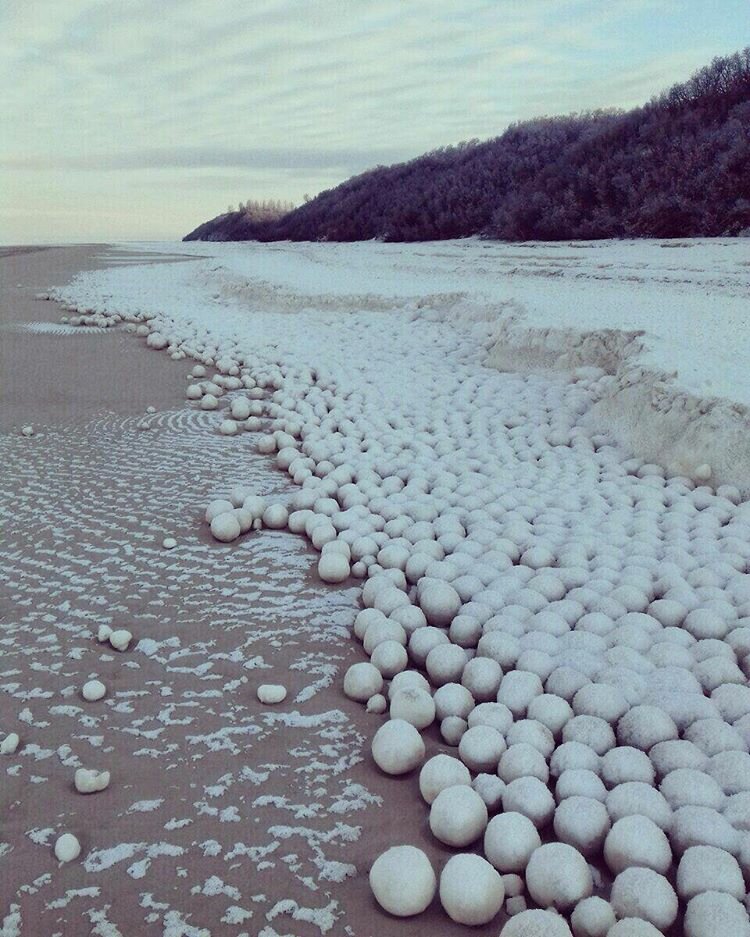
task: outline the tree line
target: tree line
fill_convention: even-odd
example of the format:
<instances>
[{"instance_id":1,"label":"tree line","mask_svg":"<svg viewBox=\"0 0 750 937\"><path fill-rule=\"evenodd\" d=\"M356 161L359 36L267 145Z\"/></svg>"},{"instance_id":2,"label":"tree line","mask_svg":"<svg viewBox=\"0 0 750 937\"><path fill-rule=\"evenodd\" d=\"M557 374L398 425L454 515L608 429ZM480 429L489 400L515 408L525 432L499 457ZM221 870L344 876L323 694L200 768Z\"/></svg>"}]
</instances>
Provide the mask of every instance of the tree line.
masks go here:
<instances>
[{"instance_id":1,"label":"tree line","mask_svg":"<svg viewBox=\"0 0 750 937\"><path fill-rule=\"evenodd\" d=\"M512 241L641 237L727 236L750 232L750 47L730 56L718 58L683 83L676 85L643 106L626 112L602 111L537 119L512 125L498 138L482 142L474 140L436 150L405 163L373 168L294 208L279 205L275 217L245 210L227 213L199 227L185 238L217 240L316 240L349 241L377 238L388 241L416 241L480 235Z\"/></svg>"}]
</instances>

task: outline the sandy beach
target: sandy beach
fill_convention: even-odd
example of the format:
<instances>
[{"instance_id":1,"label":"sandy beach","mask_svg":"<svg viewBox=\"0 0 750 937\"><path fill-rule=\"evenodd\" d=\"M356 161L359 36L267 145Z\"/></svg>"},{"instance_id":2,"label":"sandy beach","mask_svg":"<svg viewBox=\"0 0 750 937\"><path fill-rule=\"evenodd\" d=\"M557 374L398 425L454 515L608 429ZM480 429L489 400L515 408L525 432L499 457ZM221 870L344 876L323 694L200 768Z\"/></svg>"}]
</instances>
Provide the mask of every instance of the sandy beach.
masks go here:
<instances>
[{"instance_id":1,"label":"sandy beach","mask_svg":"<svg viewBox=\"0 0 750 937\"><path fill-rule=\"evenodd\" d=\"M437 862L450 854L427 832L427 814L412 807L419 801L417 778L391 779L372 766L368 741L380 721L341 693L341 675L348 664L366 657L348 633L358 606L358 588L323 586L311 572L316 554L301 537L270 530L228 546L215 543L199 522L206 501L241 481L285 500L292 487L270 460L256 454L248 440L229 440L210 431L216 417L185 407L186 362L173 362L120 331L60 326L58 305L34 299L36 292L68 281L76 271L105 267L118 253L98 247L70 247L9 254L0 259L3 397L1 415L4 483L0 512L4 531L0 562L3 587L0 728L20 734L18 755L3 757L3 817L0 851L0 934L8 935L263 934L375 936L390 925L375 905L365 876L375 856L394 842L424 843ZM399 934L460 933L436 905L416 922L392 921ZM72 776L80 766L112 771L109 789L89 796L75 792ZM113 621L133 632L133 646L125 656L96 641L98 624ZM59 866L52 852L53 841L64 831L74 832L82 846L81 861ZM254 695L257 684L279 680L289 686L289 699L275 709L261 707ZM99 702L84 702L80 687L92 677L104 681L108 695ZM444 750L435 726L425 735L429 749ZM176 550L161 549L166 535L178 540ZM25 439L18 430L29 423L36 433ZM496 924L478 932L496 934Z\"/></svg>"}]
</instances>

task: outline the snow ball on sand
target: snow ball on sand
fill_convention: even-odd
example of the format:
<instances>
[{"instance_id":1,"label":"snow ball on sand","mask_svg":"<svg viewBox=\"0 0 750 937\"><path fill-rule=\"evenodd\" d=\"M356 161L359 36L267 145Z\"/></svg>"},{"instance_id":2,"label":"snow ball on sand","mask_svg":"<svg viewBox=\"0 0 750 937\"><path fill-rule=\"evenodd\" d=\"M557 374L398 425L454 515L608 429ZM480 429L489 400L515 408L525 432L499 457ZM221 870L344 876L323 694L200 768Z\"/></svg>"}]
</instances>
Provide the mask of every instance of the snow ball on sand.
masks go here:
<instances>
[{"instance_id":1,"label":"snow ball on sand","mask_svg":"<svg viewBox=\"0 0 750 937\"><path fill-rule=\"evenodd\" d=\"M608 867L616 875L630 866L642 866L660 873L666 873L672 863L672 854L668 839L663 830L647 817L638 815L624 817L616 821L609 832L604 843L604 857Z\"/></svg>"},{"instance_id":2,"label":"snow ball on sand","mask_svg":"<svg viewBox=\"0 0 750 937\"><path fill-rule=\"evenodd\" d=\"M257 689L257 696L259 701L265 705L277 704L283 701L287 695L287 690L283 685L273 684L262 684Z\"/></svg>"},{"instance_id":3,"label":"snow ball on sand","mask_svg":"<svg viewBox=\"0 0 750 937\"><path fill-rule=\"evenodd\" d=\"M520 912L508 921L500 933L500 937L574 937L564 918L551 911L534 909Z\"/></svg>"},{"instance_id":4,"label":"snow ball on sand","mask_svg":"<svg viewBox=\"0 0 750 937\"><path fill-rule=\"evenodd\" d=\"M242 531L240 522L233 512L223 512L214 517L210 524L211 533L214 538L222 542L231 542L237 539L240 535Z\"/></svg>"},{"instance_id":5,"label":"snow ball on sand","mask_svg":"<svg viewBox=\"0 0 750 937\"><path fill-rule=\"evenodd\" d=\"M286 528L289 515L286 507L281 504L275 503L266 507L262 515L262 520L264 527L275 530Z\"/></svg>"},{"instance_id":6,"label":"snow ball on sand","mask_svg":"<svg viewBox=\"0 0 750 937\"><path fill-rule=\"evenodd\" d=\"M581 900L590 896L593 890L592 874L584 857L572 846L562 843L548 843L537 848L532 855L526 868L526 884L530 895L537 904L546 908L553 907L560 910L570 909Z\"/></svg>"},{"instance_id":7,"label":"snow ball on sand","mask_svg":"<svg viewBox=\"0 0 750 937\"><path fill-rule=\"evenodd\" d=\"M571 916L571 925L575 937L606 937L616 921L615 914L610 903L597 896L592 896L583 900L577 904Z\"/></svg>"},{"instance_id":8,"label":"snow ball on sand","mask_svg":"<svg viewBox=\"0 0 750 937\"><path fill-rule=\"evenodd\" d=\"M20 743L20 739L18 734L14 732L10 732L0 743L0 754L14 754L16 751Z\"/></svg>"},{"instance_id":9,"label":"snow ball on sand","mask_svg":"<svg viewBox=\"0 0 750 937\"><path fill-rule=\"evenodd\" d=\"M375 734L372 741L372 752L373 758L380 769L389 775L401 775L413 770L423 761L425 753L424 743L417 729L404 719L393 719L381 726Z\"/></svg>"},{"instance_id":10,"label":"snow ball on sand","mask_svg":"<svg viewBox=\"0 0 750 937\"><path fill-rule=\"evenodd\" d=\"M26 425L22 427L21 432L23 436L28 438L34 435L34 430L32 425Z\"/></svg>"},{"instance_id":11,"label":"snow ball on sand","mask_svg":"<svg viewBox=\"0 0 750 937\"><path fill-rule=\"evenodd\" d=\"M442 753L434 756L425 763L419 775L419 785L422 796L428 804L432 804L440 792L447 788L459 785L471 785L471 776L467 766L454 757Z\"/></svg>"},{"instance_id":12,"label":"snow ball on sand","mask_svg":"<svg viewBox=\"0 0 750 937\"><path fill-rule=\"evenodd\" d=\"M732 937L750 937L750 923L745 906L732 896L714 891L709 891L694 897L688 902L684 920L684 937L718 937L718 935L732 935Z\"/></svg>"},{"instance_id":13,"label":"snow ball on sand","mask_svg":"<svg viewBox=\"0 0 750 937\"><path fill-rule=\"evenodd\" d=\"M485 924L494 918L502 906L505 895L502 878L494 868L482 857L466 853L453 856L446 864L440 876L439 894L442 905L449 917L457 923L473 926Z\"/></svg>"},{"instance_id":14,"label":"snow ball on sand","mask_svg":"<svg viewBox=\"0 0 750 937\"><path fill-rule=\"evenodd\" d=\"M162 543L162 547L167 550L176 549L177 543L176 539L169 537L163 539Z\"/></svg>"},{"instance_id":15,"label":"snow ball on sand","mask_svg":"<svg viewBox=\"0 0 750 937\"><path fill-rule=\"evenodd\" d=\"M413 687L408 687L398 691L391 697L390 714L392 719L402 719L410 723L419 730L427 728L435 720L435 704L430 694L421 688Z\"/></svg>"},{"instance_id":16,"label":"snow ball on sand","mask_svg":"<svg viewBox=\"0 0 750 937\"><path fill-rule=\"evenodd\" d=\"M230 500L222 499L217 499L210 502L207 507L204 516L206 522L210 524L214 518L224 513L231 513L235 507Z\"/></svg>"},{"instance_id":17,"label":"snow ball on sand","mask_svg":"<svg viewBox=\"0 0 750 937\"><path fill-rule=\"evenodd\" d=\"M483 846L485 855L495 868L504 873L524 873L531 856L541 845L541 838L536 828L529 818L519 813L505 812L490 820L485 833Z\"/></svg>"},{"instance_id":18,"label":"snow ball on sand","mask_svg":"<svg viewBox=\"0 0 750 937\"><path fill-rule=\"evenodd\" d=\"M126 629L118 629L111 632L108 636L109 644L115 649L119 651L126 651L133 637L132 633Z\"/></svg>"},{"instance_id":19,"label":"snow ball on sand","mask_svg":"<svg viewBox=\"0 0 750 937\"><path fill-rule=\"evenodd\" d=\"M429 859L423 851L413 846L404 845L390 848L378 857L370 870L369 881L371 889L378 903L389 913L399 917L407 917L422 913L432 901L436 890L437 882L435 874Z\"/></svg>"},{"instance_id":20,"label":"snow ball on sand","mask_svg":"<svg viewBox=\"0 0 750 937\"><path fill-rule=\"evenodd\" d=\"M82 695L85 700L91 702L101 700L106 694L106 687L104 683L97 679L86 681L82 688Z\"/></svg>"},{"instance_id":21,"label":"snow ball on sand","mask_svg":"<svg viewBox=\"0 0 750 937\"><path fill-rule=\"evenodd\" d=\"M678 899L669 881L663 876L647 868L631 867L618 874L613 884L611 894L611 902L618 918L636 917L647 921L663 931L669 928L676 919L678 908Z\"/></svg>"},{"instance_id":22,"label":"snow ball on sand","mask_svg":"<svg viewBox=\"0 0 750 937\"><path fill-rule=\"evenodd\" d=\"M318 563L318 574L321 580L328 583L339 583L344 581L350 576L350 564L346 557L340 553L328 551L322 555Z\"/></svg>"},{"instance_id":23,"label":"snow ball on sand","mask_svg":"<svg viewBox=\"0 0 750 937\"><path fill-rule=\"evenodd\" d=\"M366 702L373 696L380 693L383 686L383 677L379 670L369 662L358 662L349 667L344 678L344 693L348 698L361 702Z\"/></svg>"},{"instance_id":24,"label":"snow ball on sand","mask_svg":"<svg viewBox=\"0 0 750 937\"><path fill-rule=\"evenodd\" d=\"M701 893L711 891L726 893L740 900L744 897L745 891L742 872L736 858L728 852L712 846L694 846L687 849L681 858L677 871L676 885L680 898L687 901Z\"/></svg>"},{"instance_id":25,"label":"snow ball on sand","mask_svg":"<svg viewBox=\"0 0 750 937\"><path fill-rule=\"evenodd\" d=\"M425 578L419 581L417 588L419 605L426 617L429 624L440 627L445 627L451 624L461 607L461 599L457 591L448 583L441 580Z\"/></svg>"},{"instance_id":26,"label":"snow ball on sand","mask_svg":"<svg viewBox=\"0 0 750 937\"><path fill-rule=\"evenodd\" d=\"M438 794L431 806L429 818L430 829L436 838L447 845L458 847L468 846L483 834L487 826L488 814L486 806L480 795L471 787L464 785L456 785L444 789Z\"/></svg>"},{"instance_id":27,"label":"snow ball on sand","mask_svg":"<svg viewBox=\"0 0 750 937\"><path fill-rule=\"evenodd\" d=\"M203 411L212 411L218 409L218 400L216 396L212 394L205 394L201 399L199 406Z\"/></svg>"},{"instance_id":28,"label":"snow ball on sand","mask_svg":"<svg viewBox=\"0 0 750 937\"><path fill-rule=\"evenodd\" d=\"M81 847L77 838L72 833L64 833L56 840L54 848L54 853L59 862L66 863L74 860L81 854Z\"/></svg>"},{"instance_id":29,"label":"snow ball on sand","mask_svg":"<svg viewBox=\"0 0 750 937\"><path fill-rule=\"evenodd\" d=\"M76 770L74 778L74 786L79 793L87 794L101 791L107 788L110 782L110 772L91 769L80 768Z\"/></svg>"},{"instance_id":30,"label":"snow ball on sand","mask_svg":"<svg viewBox=\"0 0 750 937\"><path fill-rule=\"evenodd\" d=\"M221 422L218 428L219 434L226 436L232 436L237 434L239 428L237 422L230 419L226 419Z\"/></svg>"}]
</instances>

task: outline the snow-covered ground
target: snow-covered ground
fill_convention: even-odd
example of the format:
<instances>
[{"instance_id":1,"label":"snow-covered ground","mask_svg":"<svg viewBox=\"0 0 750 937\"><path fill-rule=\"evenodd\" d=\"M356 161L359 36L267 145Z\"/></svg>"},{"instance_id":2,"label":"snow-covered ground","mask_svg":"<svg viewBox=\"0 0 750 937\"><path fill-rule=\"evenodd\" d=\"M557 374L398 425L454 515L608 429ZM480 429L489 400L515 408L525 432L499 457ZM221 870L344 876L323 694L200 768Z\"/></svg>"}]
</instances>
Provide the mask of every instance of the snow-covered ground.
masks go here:
<instances>
[{"instance_id":1,"label":"snow-covered ground","mask_svg":"<svg viewBox=\"0 0 750 937\"><path fill-rule=\"evenodd\" d=\"M566 923L545 911L522 913L525 904L562 911L578 935L659 934L681 925L690 937L750 933L741 875L750 873L750 574L750 513L742 498L750 489L747 299L750 289L747 243L743 241L509 245L463 241L412 245L167 245L195 260L84 273L55 295L84 313L121 317L160 349L204 363L191 394L198 408L215 395L217 429L230 402L248 393L262 409L261 445L300 486L290 523L322 550L320 571L339 567L367 581L354 630L372 661L350 679L352 693L379 698L379 676L391 683L391 728L372 742L379 768L394 775L421 766L426 753L419 732L436 720L452 762L428 762L424 777L432 835L448 847L464 849L480 842L488 862L446 865L440 880L441 901L455 921L486 924L503 904L514 917L503 935L570 934ZM435 889L428 868L400 853L380 862L371 879L378 902L395 914L419 911ZM236 537L255 508L235 493L216 531ZM653 929L613 929L614 916L649 921ZM403 889L403 868L415 870L411 889ZM561 842L540 847L536 830ZM588 899L596 888L612 905ZM234 430L258 430L237 420Z\"/></svg>"}]
</instances>

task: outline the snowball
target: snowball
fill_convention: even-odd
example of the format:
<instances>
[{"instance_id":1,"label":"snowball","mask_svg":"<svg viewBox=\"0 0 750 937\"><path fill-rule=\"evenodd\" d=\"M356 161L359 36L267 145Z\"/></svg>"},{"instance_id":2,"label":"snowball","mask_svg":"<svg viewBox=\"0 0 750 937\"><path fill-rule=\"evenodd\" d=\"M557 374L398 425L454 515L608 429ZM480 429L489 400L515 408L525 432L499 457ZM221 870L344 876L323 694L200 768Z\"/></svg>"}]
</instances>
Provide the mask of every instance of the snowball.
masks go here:
<instances>
[{"instance_id":1,"label":"snowball","mask_svg":"<svg viewBox=\"0 0 750 937\"><path fill-rule=\"evenodd\" d=\"M477 725L486 725L491 726L504 735L510 730L513 725L513 716L509 709L503 704L487 702L488 703L481 703L470 711L467 718L470 727Z\"/></svg>"},{"instance_id":2,"label":"snowball","mask_svg":"<svg viewBox=\"0 0 750 937\"><path fill-rule=\"evenodd\" d=\"M475 841L485 830L488 820L487 809L481 797L471 787L464 785L457 785L442 789L431 805L429 819L430 828L435 838L448 845L458 847L466 846Z\"/></svg>"},{"instance_id":3,"label":"snowball","mask_svg":"<svg viewBox=\"0 0 750 937\"><path fill-rule=\"evenodd\" d=\"M474 700L469 691L460 684L448 683L438 688L435 692L434 697L437 719L441 721L449 716L457 716L465 720L474 707Z\"/></svg>"},{"instance_id":4,"label":"snowball","mask_svg":"<svg viewBox=\"0 0 750 937\"><path fill-rule=\"evenodd\" d=\"M706 765L707 757L699 748L690 741L677 739L659 743L651 749L648 756L656 770L658 776L663 777L672 771L681 768L691 768L700 770Z\"/></svg>"},{"instance_id":5,"label":"snowball","mask_svg":"<svg viewBox=\"0 0 750 937\"><path fill-rule=\"evenodd\" d=\"M110 772L91 769L80 768L76 770L74 778L74 785L77 791L84 794L102 791L109 785L110 779Z\"/></svg>"},{"instance_id":6,"label":"snowball","mask_svg":"<svg viewBox=\"0 0 750 937\"><path fill-rule=\"evenodd\" d=\"M572 796L562 801L556 809L553 824L555 834L561 842L569 844L585 855L591 855L599 851L610 829L610 818L606 807L599 800L578 796Z\"/></svg>"},{"instance_id":7,"label":"snowball","mask_svg":"<svg viewBox=\"0 0 750 937\"><path fill-rule=\"evenodd\" d=\"M548 843L537 848L531 856L526 869L526 884L530 895L537 904L546 908L554 907L559 910L566 910L571 908L581 900L590 896L593 890L593 881L590 869L582 855L575 848L563 843Z\"/></svg>"},{"instance_id":8,"label":"snowball","mask_svg":"<svg viewBox=\"0 0 750 937\"><path fill-rule=\"evenodd\" d=\"M505 738L495 729L488 726L476 726L467 730L463 735L458 746L459 756L469 769L475 772L490 771L497 770L498 762L506 749Z\"/></svg>"},{"instance_id":9,"label":"snowball","mask_svg":"<svg viewBox=\"0 0 750 937\"><path fill-rule=\"evenodd\" d=\"M345 695L351 699L362 702L366 702L374 695L379 693L383 685L383 677L378 669L368 662L359 662L350 666L345 674L343 687Z\"/></svg>"},{"instance_id":10,"label":"snowball","mask_svg":"<svg viewBox=\"0 0 750 937\"><path fill-rule=\"evenodd\" d=\"M659 789L671 807L675 810L688 805L709 807L719 811L724 807L725 795L718 783L709 775L694 769L677 769L664 776Z\"/></svg>"},{"instance_id":11,"label":"snowball","mask_svg":"<svg viewBox=\"0 0 750 937\"><path fill-rule=\"evenodd\" d=\"M607 800L607 791L600 777L592 771L585 769L566 769L559 777L555 786L555 795L558 803L569 797L578 796L595 799L603 803Z\"/></svg>"},{"instance_id":12,"label":"snowball","mask_svg":"<svg viewBox=\"0 0 750 937\"><path fill-rule=\"evenodd\" d=\"M169 550L173 549L177 546L177 542L174 538L168 537L163 539L162 544L162 548Z\"/></svg>"},{"instance_id":13,"label":"snowball","mask_svg":"<svg viewBox=\"0 0 750 937\"><path fill-rule=\"evenodd\" d=\"M653 784L655 777L654 768L648 756L640 749L628 746L620 746L611 749L604 754L601 761L601 777L606 784L611 787L628 782L640 782L648 784Z\"/></svg>"},{"instance_id":14,"label":"snowball","mask_svg":"<svg viewBox=\"0 0 750 937\"><path fill-rule=\"evenodd\" d=\"M713 891L709 891L694 897L688 903L684 919L684 937L715 937L727 935L734 937L750 937L750 924L745 906L730 895Z\"/></svg>"},{"instance_id":15,"label":"snowball","mask_svg":"<svg viewBox=\"0 0 750 937\"><path fill-rule=\"evenodd\" d=\"M682 900L688 901L696 895L709 891L721 892L731 895L739 900L744 900L745 890L743 876L739 864L732 854L712 846L693 846L685 851L679 863L676 882L677 892Z\"/></svg>"},{"instance_id":16,"label":"snowball","mask_svg":"<svg viewBox=\"0 0 750 937\"><path fill-rule=\"evenodd\" d=\"M497 697L497 701L507 706L516 717L524 716L532 700L543 692L542 682L538 675L530 672L517 670L506 673L502 679Z\"/></svg>"},{"instance_id":17,"label":"snowball","mask_svg":"<svg viewBox=\"0 0 750 937\"><path fill-rule=\"evenodd\" d=\"M555 808L554 798L545 784L535 777L518 778L507 785L503 794L503 807L505 811L522 813L526 816L540 829L551 821Z\"/></svg>"},{"instance_id":18,"label":"snowball","mask_svg":"<svg viewBox=\"0 0 750 937\"><path fill-rule=\"evenodd\" d=\"M337 553L326 553L320 556L317 569L320 579L325 582L332 583L338 583L342 582L348 578L350 574L350 566L348 561L345 556Z\"/></svg>"},{"instance_id":19,"label":"snowball","mask_svg":"<svg viewBox=\"0 0 750 937\"><path fill-rule=\"evenodd\" d=\"M410 723L419 730L427 728L435 719L435 704L430 694L421 688L406 688L397 692L391 697L390 714L392 719L402 719Z\"/></svg>"},{"instance_id":20,"label":"snowball","mask_svg":"<svg viewBox=\"0 0 750 937\"><path fill-rule=\"evenodd\" d=\"M464 853L451 857L444 867L440 877L439 892L441 902L448 916L457 923L473 926L482 925L492 920L502 907L505 896L503 881L497 871L483 858L474 854Z\"/></svg>"},{"instance_id":21,"label":"snowball","mask_svg":"<svg viewBox=\"0 0 750 937\"><path fill-rule=\"evenodd\" d=\"M662 794L649 784L641 782L627 782L613 788L606 797L606 806L610 819L614 822L626 816L642 815L653 821L658 826L666 832L670 830L673 816L672 809Z\"/></svg>"},{"instance_id":22,"label":"snowball","mask_svg":"<svg viewBox=\"0 0 750 937\"><path fill-rule=\"evenodd\" d=\"M262 684L257 689L257 697L259 701L265 705L270 705L282 702L287 697L287 690L283 685L273 684Z\"/></svg>"},{"instance_id":23,"label":"snowball","mask_svg":"<svg viewBox=\"0 0 750 937\"><path fill-rule=\"evenodd\" d=\"M111 632L108 637L109 642L112 647L119 651L126 651L133 636L129 630L125 629L118 629Z\"/></svg>"},{"instance_id":24,"label":"snowball","mask_svg":"<svg viewBox=\"0 0 750 937\"><path fill-rule=\"evenodd\" d=\"M668 929L676 919L678 908L678 899L669 881L663 876L648 868L630 867L619 873L613 882L610 899L615 912L618 918L634 917L646 920L662 931Z\"/></svg>"},{"instance_id":25,"label":"snowball","mask_svg":"<svg viewBox=\"0 0 750 937\"><path fill-rule=\"evenodd\" d=\"M99 680L90 680L85 683L82 688L82 695L85 701L97 701L103 698L106 693L106 687L104 683Z\"/></svg>"},{"instance_id":26,"label":"snowball","mask_svg":"<svg viewBox=\"0 0 750 937\"><path fill-rule=\"evenodd\" d=\"M457 746L468 728L468 724L466 720L458 716L448 716L440 722L440 732L443 739L446 744L452 746Z\"/></svg>"},{"instance_id":27,"label":"snowball","mask_svg":"<svg viewBox=\"0 0 750 937\"><path fill-rule=\"evenodd\" d=\"M11 732L3 738L2 742L0 742L0 754L14 754L16 751L20 743L20 739L18 734L14 732Z\"/></svg>"},{"instance_id":28,"label":"snowball","mask_svg":"<svg viewBox=\"0 0 750 937\"><path fill-rule=\"evenodd\" d=\"M376 859L370 871L369 878L370 887L378 903L389 913L399 917L406 917L419 914L426 909L433 899L437 885L436 877L430 861L423 851L413 846L404 845L390 848Z\"/></svg>"},{"instance_id":29,"label":"snowball","mask_svg":"<svg viewBox=\"0 0 750 937\"><path fill-rule=\"evenodd\" d=\"M386 698L381 694L375 694L367 700L366 710L368 713L383 714L386 710L388 706Z\"/></svg>"},{"instance_id":30,"label":"snowball","mask_svg":"<svg viewBox=\"0 0 750 937\"><path fill-rule=\"evenodd\" d=\"M713 755L706 766L706 771L719 785L725 794L731 795L750 790L750 754L743 752L730 750Z\"/></svg>"},{"instance_id":31,"label":"snowball","mask_svg":"<svg viewBox=\"0 0 750 937\"><path fill-rule=\"evenodd\" d=\"M598 896L592 896L582 900L576 906L571 916L571 926L575 937L606 937L610 929L615 923L616 918L610 903Z\"/></svg>"},{"instance_id":32,"label":"snowball","mask_svg":"<svg viewBox=\"0 0 750 937\"><path fill-rule=\"evenodd\" d=\"M239 429L237 422L233 420L228 419L222 421L219 426L219 433L226 436L236 435Z\"/></svg>"},{"instance_id":33,"label":"snowball","mask_svg":"<svg viewBox=\"0 0 750 937\"><path fill-rule=\"evenodd\" d=\"M218 409L218 400L215 395L206 393L201 399L199 406L203 411L212 411Z\"/></svg>"},{"instance_id":34,"label":"snowball","mask_svg":"<svg viewBox=\"0 0 750 937\"><path fill-rule=\"evenodd\" d=\"M408 655L402 644L394 640L387 640L378 644L371 656L371 662L382 674L385 678L389 678L404 670L408 664Z\"/></svg>"},{"instance_id":35,"label":"snowball","mask_svg":"<svg viewBox=\"0 0 750 937\"><path fill-rule=\"evenodd\" d=\"M427 803L431 804L442 790L454 786L471 784L471 776L467 767L459 760L451 756L441 753L430 758L424 765L419 776L419 785L422 796Z\"/></svg>"},{"instance_id":36,"label":"snowball","mask_svg":"<svg viewBox=\"0 0 750 937\"><path fill-rule=\"evenodd\" d=\"M485 833L483 847L485 855L495 868L504 873L523 873L533 852L542 844L537 829L528 817L516 812L504 812L490 820Z\"/></svg>"},{"instance_id":37,"label":"snowball","mask_svg":"<svg viewBox=\"0 0 750 937\"><path fill-rule=\"evenodd\" d=\"M109 626L104 624L99 626L97 633L97 641L101 643L107 642L109 638L112 633L112 628Z\"/></svg>"},{"instance_id":38,"label":"snowball","mask_svg":"<svg viewBox=\"0 0 750 937\"><path fill-rule=\"evenodd\" d=\"M663 933L650 923L640 918L624 918L616 923L607 933L607 937L663 937Z\"/></svg>"},{"instance_id":39,"label":"snowball","mask_svg":"<svg viewBox=\"0 0 750 937\"><path fill-rule=\"evenodd\" d=\"M66 863L74 860L80 855L81 847L77 838L72 833L64 833L56 840L54 848L54 853L59 862Z\"/></svg>"},{"instance_id":40,"label":"snowball","mask_svg":"<svg viewBox=\"0 0 750 937\"><path fill-rule=\"evenodd\" d=\"M521 911L511 918L505 925L500 933L500 937L572 937L572 934L564 918L551 911L533 909Z\"/></svg>"},{"instance_id":41,"label":"snowball","mask_svg":"<svg viewBox=\"0 0 750 937\"><path fill-rule=\"evenodd\" d=\"M381 726L375 734L372 741L372 751L373 759L381 770L390 775L398 775L406 773L414 769L423 761L425 753L424 743L418 731L414 726L402 719L393 719Z\"/></svg>"},{"instance_id":42,"label":"snowball","mask_svg":"<svg viewBox=\"0 0 750 937\"><path fill-rule=\"evenodd\" d=\"M282 529L287 526L288 518L288 510L283 504L270 504L264 511L262 515L262 520L264 527L271 529Z\"/></svg>"},{"instance_id":43,"label":"snowball","mask_svg":"<svg viewBox=\"0 0 750 937\"><path fill-rule=\"evenodd\" d=\"M431 650L426 658L425 665L429 678L433 685L440 686L447 683L454 683L460 680L467 662L466 651L453 643L439 645Z\"/></svg>"},{"instance_id":44,"label":"snowball","mask_svg":"<svg viewBox=\"0 0 750 937\"><path fill-rule=\"evenodd\" d=\"M528 717L545 725L555 737L559 737L565 725L573 715L573 711L569 703L561 697L548 693L532 698L527 711Z\"/></svg>"},{"instance_id":45,"label":"snowball","mask_svg":"<svg viewBox=\"0 0 750 937\"><path fill-rule=\"evenodd\" d=\"M433 648L439 645L448 645L449 639L445 632L437 628L430 626L425 626L416 630L410 635L408 648L410 656L417 666L423 667L428 655Z\"/></svg>"},{"instance_id":46,"label":"snowball","mask_svg":"<svg viewBox=\"0 0 750 937\"><path fill-rule=\"evenodd\" d=\"M678 730L673 720L664 710L654 706L640 705L634 707L619 720L617 726L617 736L620 745L633 747L646 751L658 743L678 738Z\"/></svg>"},{"instance_id":47,"label":"snowball","mask_svg":"<svg viewBox=\"0 0 750 937\"><path fill-rule=\"evenodd\" d=\"M513 745L506 751L502 755L497 766L497 771L500 778L507 783L522 777L533 776L546 783L549 777L549 770L544 756L534 747L526 743L518 743Z\"/></svg>"},{"instance_id":48,"label":"snowball","mask_svg":"<svg viewBox=\"0 0 750 937\"><path fill-rule=\"evenodd\" d=\"M711 808L698 806L685 806L675 811L670 836L675 853L680 855L691 846L702 845L711 845L735 854L738 846L738 834L721 814Z\"/></svg>"},{"instance_id":49,"label":"snowball","mask_svg":"<svg viewBox=\"0 0 750 937\"><path fill-rule=\"evenodd\" d=\"M606 838L604 845L604 857L608 867L615 875L631 866L642 866L663 874L669 869L672 858L670 846L665 834L655 823L644 816L635 815L621 818L615 822Z\"/></svg>"},{"instance_id":50,"label":"snowball","mask_svg":"<svg viewBox=\"0 0 750 937\"><path fill-rule=\"evenodd\" d=\"M430 625L445 627L449 625L460 609L461 605L460 596L450 584L437 579L429 579L425 577L418 582L418 602Z\"/></svg>"},{"instance_id":51,"label":"snowball","mask_svg":"<svg viewBox=\"0 0 750 937\"><path fill-rule=\"evenodd\" d=\"M482 798L490 813L495 813L502 807L502 796L505 786L505 782L495 775L486 773L480 773L474 779L472 783L473 787Z\"/></svg>"},{"instance_id":52,"label":"snowball","mask_svg":"<svg viewBox=\"0 0 750 937\"><path fill-rule=\"evenodd\" d=\"M242 532L240 522L234 513L225 512L221 513L214 517L210 524L211 533L215 539L224 542L231 542L237 539Z\"/></svg>"}]
</instances>

